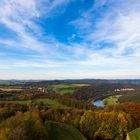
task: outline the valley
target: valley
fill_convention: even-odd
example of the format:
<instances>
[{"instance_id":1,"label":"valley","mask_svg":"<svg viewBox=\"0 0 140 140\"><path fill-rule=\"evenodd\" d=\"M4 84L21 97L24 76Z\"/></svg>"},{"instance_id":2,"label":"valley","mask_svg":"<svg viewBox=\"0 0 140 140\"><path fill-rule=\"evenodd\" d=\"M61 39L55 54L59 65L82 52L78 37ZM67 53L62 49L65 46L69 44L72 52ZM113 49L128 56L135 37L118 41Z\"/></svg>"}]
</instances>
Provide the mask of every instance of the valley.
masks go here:
<instances>
[{"instance_id":1,"label":"valley","mask_svg":"<svg viewBox=\"0 0 140 140\"><path fill-rule=\"evenodd\" d=\"M25 116L29 122L31 119L34 126L37 120L39 122L42 130L42 132L34 137L38 138L43 137L44 140L48 137L51 139L55 139L56 136L58 139L62 139L74 140L78 139L89 140L93 139L97 140L100 138L101 140L108 139L114 140L114 139L118 138L121 140L125 140L127 133L140 126L140 99L140 84L122 83L96 83L98 82L90 83L82 82L76 83L69 81L66 82L62 81L26 81L28 82L4 83L0 83L1 90L0 91L0 132L0 140L7 139L7 129L9 129L8 133L11 138L13 137L13 133L19 126L22 132L17 132L16 137L21 136L23 132L32 134L31 129L24 130L24 127L27 127L28 123L22 127L21 123L24 119ZM65 130L66 128L69 133L75 133L74 136L69 136ZM32 130L39 132L36 125ZM17 119L20 123L13 122L12 119ZM121 133L117 131L118 126L121 130ZM113 133L110 135L108 135L112 129ZM106 120L109 116L112 119ZM16 127L11 126L7 121ZM117 117L120 121L116 122ZM121 121L124 121L125 121L123 125ZM131 127L127 127L132 123ZM105 131L104 134L100 132ZM52 135L55 133L55 136ZM16 87L20 85L20 87ZM110 124L108 127L108 123ZM52 134L48 134L51 132Z\"/></svg>"}]
</instances>

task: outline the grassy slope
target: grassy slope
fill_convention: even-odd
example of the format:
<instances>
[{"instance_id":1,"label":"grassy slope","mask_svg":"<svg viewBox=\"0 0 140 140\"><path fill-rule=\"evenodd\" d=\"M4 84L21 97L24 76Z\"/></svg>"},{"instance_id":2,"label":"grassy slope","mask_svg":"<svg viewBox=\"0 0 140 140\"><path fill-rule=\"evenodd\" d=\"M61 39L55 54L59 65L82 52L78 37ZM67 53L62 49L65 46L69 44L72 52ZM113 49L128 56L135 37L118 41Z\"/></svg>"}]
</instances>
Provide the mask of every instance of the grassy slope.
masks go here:
<instances>
[{"instance_id":1,"label":"grassy slope","mask_svg":"<svg viewBox=\"0 0 140 140\"><path fill-rule=\"evenodd\" d=\"M140 127L132 131L128 134L131 140L140 140Z\"/></svg>"},{"instance_id":2,"label":"grassy slope","mask_svg":"<svg viewBox=\"0 0 140 140\"><path fill-rule=\"evenodd\" d=\"M55 122L50 121L46 121L45 125L48 133L48 139L53 140L87 140L79 131L79 130L72 126L68 125Z\"/></svg>"},{"instance_id":3,"label":"grassy slope","mask_svg":"<svg viewBox=\"0 0 140 140\"><path fill-rule=\"evenodd\" d=\"M114 105L120 102L118 101L121 96L122 95L116 95L114 96L109 96L109 97L104 99L103 102L104 104L108 106L109 105Z\"/></svg>"},{"instance_id":4,"label":"grassy slope","mask_svg":"<svg viewBox=\"0 0 140 140\"><path fill-rule=\"evenodd\" d=\"M0 82L0 87L5 88L12 88L10 87L15 88L22 88L22 86L26 83L24 82Z\"/></svg>"}]
</instances>

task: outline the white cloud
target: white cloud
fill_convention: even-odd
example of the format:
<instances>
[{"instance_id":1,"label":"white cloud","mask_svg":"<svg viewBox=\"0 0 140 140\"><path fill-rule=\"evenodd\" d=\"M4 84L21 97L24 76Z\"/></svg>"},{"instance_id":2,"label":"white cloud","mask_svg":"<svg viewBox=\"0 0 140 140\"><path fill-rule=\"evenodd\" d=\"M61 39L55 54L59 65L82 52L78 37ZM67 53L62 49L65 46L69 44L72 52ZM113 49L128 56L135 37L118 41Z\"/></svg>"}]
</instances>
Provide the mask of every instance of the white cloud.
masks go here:
<instances>
[{"instance_id":1,"label":"white cloud","mask_svg":"<svg viewBox=\"0 0 140 140\"><path fill-rule=\"evenodd\" d=\"M3 74L3 76L0 76L0 79L27 79L27 80L31 79L35 80L42 79L50 80L55 79L75 79L90 78L94 78L101 79L99 78L106 79L128 79L128 76L131 79L136 79L140 78L138 75L140 74L138 71L134 70L124 70L118 71L120 70L114 71L100 71L96 72L92 71L85 70L87 71L82 70L74 71L73 73L71 72L66 72L62 73L61 71L54 71L38 73L37 71L32 71L32 73L30 73L27 71L22 71L22 73L18 71L11 70L10 73L8 70L8 72L4 70L5 71L0 70Z\"/></svg>"},{"instance_id":2,"label":"white cloud","mask_svg":"<svg viewBox=\"0 0 140 140\"><path fill-rule=\"evenodd\" d=\"M33 74L29 74L25 73L21 74L16 72L18 74L13 74L13 78L18 76L22 78L31 79L36 75L35 79L48 78L48 79L63 78L80 78L78 77L85 78L111 78L115 77L117 78L122 77L127 78L128 76L133 77L140 76L140 74L138 71L140 68L140 19L140 11L138 5L140 6L140 2L137 0L132 0L123 2L119 0L119 2L115 2L112 0L96 0L92 8L87 11L82 13L81 17L71 22L70 24L75 26L78 30L76 34L73 34L72 38L69 43L69 46L57 41L54 37L48 35L46 41L40 41L38 36L43 34L43 29L39 25L34 22L34 19L37 19L45 15L45 18L55 15L54 13L58 11L60 6L68 4L71 0L54 0L53 2L49 0L43 0L39 1L33 0L0 0L0 22L16 33L18 37L17 40L13 40L9 39L6 40L0 39L0 44L3 44L4 46L17 48L21 50L32 50L38 52L38 56L41 58L33 59L28 58L24 60L22 58L18 60L15 59L8 61L0 60L0 67L3 67L4 70L11 68L11 70L16 71L16 69L28 69L29 67L34 69ZM100 18L95 19L94 13L99 9L106 4L109 4L108 11L102 14ZM79 43L73 43L72 40L79 36L84 39ZM108 47L98 49L103 46L99 44L102 43L109 43L113 45ZM40 69L49 69L45 74L45 72L41 73ZM0 78L6 77L6 73ZM1 59L3 58L1 55Z\"/></svg>"},{"instance_id":3,"label":"white cloud","mask_svg":"<svg viewBox=\"0 0 140 140\"><path fill-rule=\"evenodd\" d=\"M110 57L113 61L113 57L117 59L117 57L126 57L133 56L138 57L138 54L140 54L140 17L140 10L138 7L140 6L140 2L138 0L120 1L122 0L116 1L109 0L109 1L104 0L102 1L95 1L95 2L91 9L85 12L85 11L81 14L81 18L79 18L71 22L74 26L78 28L78 32L80 31L79 35L83 38L84 42L87 42L87 46L89 46L89 42L90 42L90 46L92 46L92 50L102 56L110 54ZM97 7L101 7L105 5L107 2L108 4L108 10L105 10L105 12L100 12L99 17L95 19L95 15L98 10ZM102 46L102 43L110 44L110 46L106 47ZM98 47L103 47L101 48L103 49L98 49ZM130 60L134 62L134 59ZM82 16L85 15L87 16Z\"/></svg>"},{"instance_id":4,"label":"white cloud","mask_svg":"<svg viewBox=\"0 0 140 140\"><path fill-rule=\"evenodd\" d=\"M52 2L48 0L46 1L45 2L46 5L44 5L43 0L39 1L33 0L1 0L0 3L0 23L4 24L5 26L16 33L18 37L19 48L22 47L23 47L27 49L31 49L37 51L43 51L49 46L53 44L49 42L44 42L40 41L38 37L36 37L36 35L38 36L42 34L43 34L43 29L38 25L34 22L34 19L41 17L44 11L42 10L44 7L47 8L47 11L45 11L45 14L49 13L49 14L58 7L69 2L69 0L55 0ZM10 41L5 40L5 44ZM49 37L48 35L48 40L46 41L50 40L50 35ZM11 42L13 42L15 41L11 40ZM16 44L17 40L15 42L14 44ZM53 40L53 36L52 38L51 40ZM52 43L56 43L58 42L54 42ZM13 43L10 45L12 46Z\"/></svg>"},{"instance_id":5,"label":"white cloud","mask_svg":"<svg viewBox=\"0 0 140 140\"><path fill-rule=\"evenodd\" d=\"M25 48L34 50L38 50L38 51L43 49L43 44L37 40L37 38L30 33L29 34L28 29L34 30L35 29L39 32L40 32L40 28L33 22L32 21L33 18L37 18L39 16L39 12L36 8L36 1L34 0L27 1L27 0L4 0L0 1L0 23L4 24L5 26L16 33L19 39L18 40L19 48L21 47L25 47ZM7 43L7 40L5 40L5 43ZM11 42L14 42L12 39ZM4 43L4 40L3 41Z\"/></svg>"}]
</instances>

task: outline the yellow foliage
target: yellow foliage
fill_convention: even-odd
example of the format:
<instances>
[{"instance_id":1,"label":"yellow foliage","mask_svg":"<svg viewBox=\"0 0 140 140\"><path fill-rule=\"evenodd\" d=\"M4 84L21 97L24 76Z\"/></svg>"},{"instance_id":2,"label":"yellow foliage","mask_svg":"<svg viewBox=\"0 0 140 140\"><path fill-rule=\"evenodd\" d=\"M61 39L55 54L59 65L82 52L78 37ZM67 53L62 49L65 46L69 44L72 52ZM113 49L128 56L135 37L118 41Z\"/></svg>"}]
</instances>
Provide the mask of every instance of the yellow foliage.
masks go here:
<instances>
[{"instance_id":1,"label":"yellow foliage","mask_svg":"<svg viewBox=\"0 0 140 140\"><path fill-rule=\"evenodd\" d=\"M10 140L11 134L11 130L8 128L6 128L1 131L0 132L0 140Z\"/></svg>"}]
</instances>

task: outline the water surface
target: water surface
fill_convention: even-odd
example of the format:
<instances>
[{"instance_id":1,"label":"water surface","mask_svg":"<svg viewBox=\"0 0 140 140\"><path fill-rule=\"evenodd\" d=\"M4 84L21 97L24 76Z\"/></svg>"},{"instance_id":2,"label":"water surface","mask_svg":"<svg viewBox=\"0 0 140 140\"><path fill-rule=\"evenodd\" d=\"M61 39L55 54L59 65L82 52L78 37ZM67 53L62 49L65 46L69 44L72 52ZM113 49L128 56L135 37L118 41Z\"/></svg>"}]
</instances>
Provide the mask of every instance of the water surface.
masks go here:
<instances>
[{"instance_id":1,"label":"water surface","mask_svg":"<svg viewBox=\"0 0 140 140\"><path fill-rule=\"evenodd\" d=\"M94 102L93 101L93 105L97 106L98 107L104 107L105 106L102 101L103 100L98 100Z\"/></svg>"}]
</instances>

